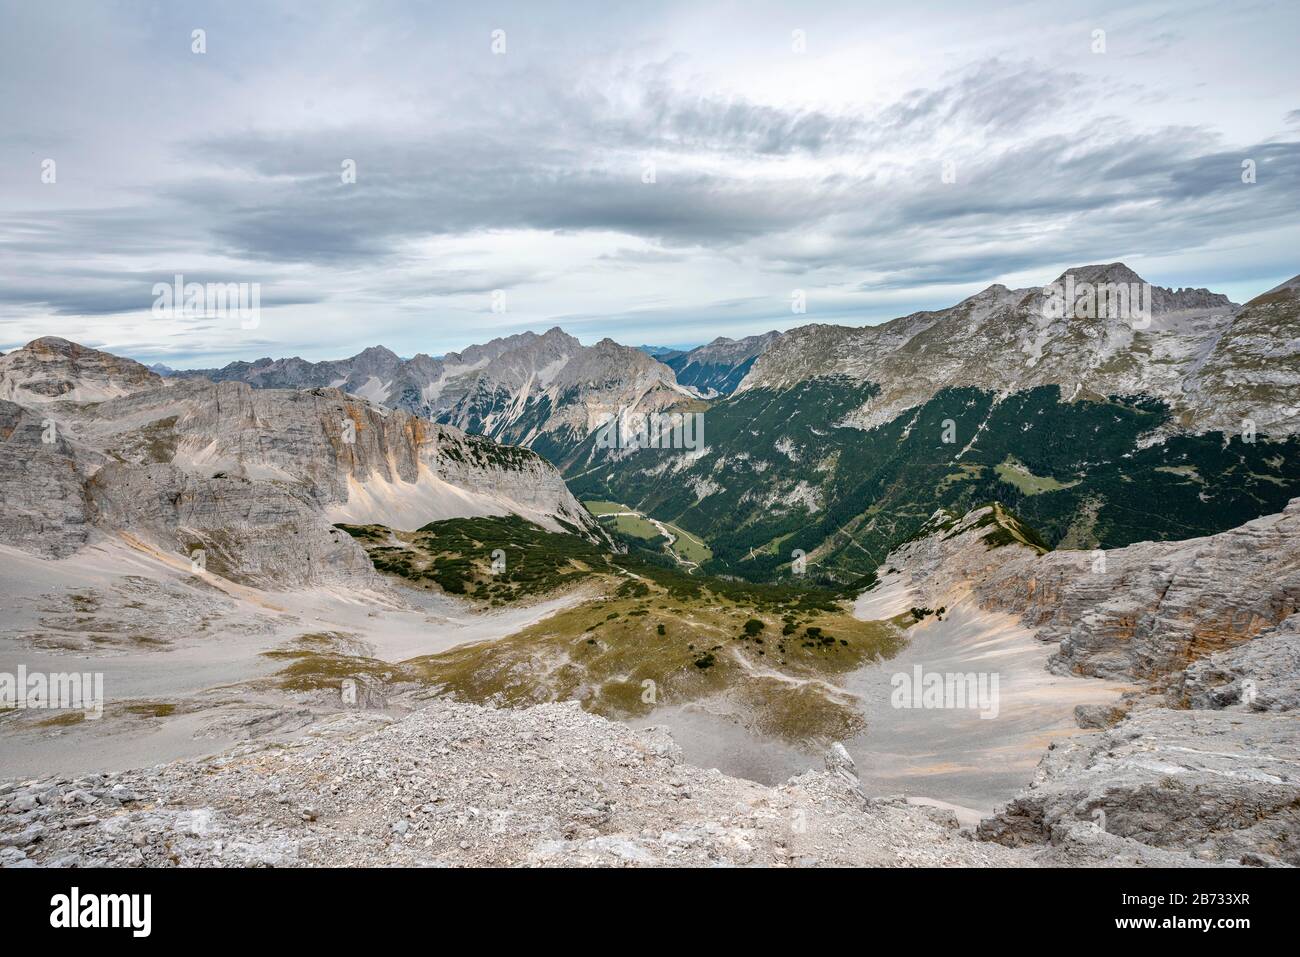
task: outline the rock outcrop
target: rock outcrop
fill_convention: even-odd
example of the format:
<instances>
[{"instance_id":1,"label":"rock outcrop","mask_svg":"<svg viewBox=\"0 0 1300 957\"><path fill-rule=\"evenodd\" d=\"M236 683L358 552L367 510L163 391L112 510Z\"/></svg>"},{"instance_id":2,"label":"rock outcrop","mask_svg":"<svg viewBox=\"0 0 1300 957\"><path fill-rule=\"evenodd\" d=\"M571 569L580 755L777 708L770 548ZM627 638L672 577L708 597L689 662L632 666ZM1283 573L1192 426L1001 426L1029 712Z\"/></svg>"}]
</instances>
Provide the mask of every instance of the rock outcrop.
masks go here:
<instances>
[{"instance_id":1,"label":"rock outcrop","mask_svg":"<svg viewBox=\"0 0 1300 957\"><path fill-rule=\"evenodd\" d=\"M1048 860L1057 860L1082 829L1107 835L1113 854L1133 845L1183 853L1201 863L1300 864L1300 724L1293 715L1159 709L1136 712L1108 731L1055 742L1038 767L1033 783L995 816L980 823L979 837L1011 846L1044 845Z\"/></svg>"},{"instance_id":2,"label":"rock outcrop","mask_svg":"<svg viewBox=\"0 0 1300 957\"><path fill-rule=\"evenodd\" d=\"M707 396L727 395L733 392L759 357L781 337L781 333L772 331L759 335L750 336L735 340L724 337L718 337L705 345L686 351L668 350L654 355L656 359L673 369L678 383L693 388Z\"/></svg>"},{"instance_id":3,"label":"rock outcrop","mask_svg":"<svg viewBox=\"0 0 1300 957\"><path fill-rule=\"evenodd\" d=\"M959 517L938 513L915 540L894 551L882 571L886 579L903 578L932 607L969 593L983 606L1016 613L1043 641L1061 643L1049 666L1057 672L1131 680L1135 689L1113 705L1082 707L1075 713L1081 727L1101 730L1053 743L1028 787L977 829L980 838L1013 846L1036 846L1043 864L1090 863L1300 865L1300 576L1300 499L1281 512L1221 534L1177 543L1143 543L1106 552L1040 552L1030 531L997 505Z\"/></svg>"},{"instance_id":4,"label":"rock outcrop","mask_svg":"<svg viewBox=\"0 0 1300 957\"><path fill-rule=\"evenodd\" d=\"M233 581L278 589L329 582L369 583L372 573L371 562L351 536L331 526L304 485L258 481L227 474L212 477L197 475L168 464L135 465L113 462L101 468L87 483L94 521L100 528L125 531L189 558L196 568Z\"/></svg>"},{"instance_id":5,"label":"rock outcrop","mask_svg":"<svg viewBox=\"0 0 1300 957\"><path fill-rule=\"evenodd\" d=\"M1182 675L1181 694L1189 707L1199 709L1221 709L1240 704L1252 712L1300 712L1300 615L1293 615L1275 628L1264 632L1254 639L1193 662Z\"/></svg>"},{"instance_id":6,"label":"rock outcrop","mask_svg":"<svg viewBox=\"0 0 1300 957\"><path fill-rule=\"evenodd\" d=\"M1045 642L1060 643L1049 667L1061 673L1135 681L1166 695L1171 705L1182 706L1181 674L1193 661L1246 642L1300 611L1300 499L1294 500L1282 511L1220 534L1178 542L1144 542L1114 550L1042 552L1033 534L998 505L979 509L960 518L940 512L911 541L892 552L885 566L904 570L932 607L943 603L946 589L969 588L984 607L1015 613Z\"/></svg>"},{"instance_id":7,"label":"rock outcrop","mask_svg":"<svg viewBox=\"0 0 1300 957\"><path fill-rule=\"evenodd\" d=\"M63 399L78 402L101 401L160 386L161 378L142 364L56 337L43 337L0 357L0 398L31 405Z\"/></svg>"},{"instance_id":8,"label":"rock outcrop","mask_svg":"<svg viewBox=\"0 0 1300 957\"><path fill-rule=\"evenodd\" d=\"M0 399L0 541L49 558L67 557L95 534L125 534L190 559L197 551L210 573L271 587L368 578L370 561L352 539L331 526L336 522L380 523L408 529L455 516L516 514L552 529L599 537L604 534L570 493L556 470L534 452L504 446L334 389L254 389L243 382L164 381L144 368L58 340L40 340L3 358L6 389L23 398L41 394L60 371L59 400L28 406ZM94 401L75 401L75 395L121 393Z\"/></svg>"},{"instance_id":9,"label":"rock outcrop","mask_svg":"<svg viewBox=\"0 0 1300 957\"><path fill-rule=\"evenodd\" d=\"M6 400L0 400L0 504L0 543L14 544L50 557L66 557L85 544L89 535L88 499L72 448L49 417Z\"/></svg>"},{"instance_id":10,"label":"rock outcrop","mask_svg":"<svg viewBox=\"0 0 1300 957\"><path fill-rule=\"evenodd\" d=\"M497 710L439 700L398 722L373 712L346 712L285 746L249 745L209 759L110 775L0 783L0 865L37 866L727 866L1007 866L1031 863L1025 851L972 841L948 812L891 799L864 799L850 765L834 755L828 772L809 771L774 789L683 764L677 747L661 728L638 732L584 712L574 703Z\"/></svg>"}]
</instances>

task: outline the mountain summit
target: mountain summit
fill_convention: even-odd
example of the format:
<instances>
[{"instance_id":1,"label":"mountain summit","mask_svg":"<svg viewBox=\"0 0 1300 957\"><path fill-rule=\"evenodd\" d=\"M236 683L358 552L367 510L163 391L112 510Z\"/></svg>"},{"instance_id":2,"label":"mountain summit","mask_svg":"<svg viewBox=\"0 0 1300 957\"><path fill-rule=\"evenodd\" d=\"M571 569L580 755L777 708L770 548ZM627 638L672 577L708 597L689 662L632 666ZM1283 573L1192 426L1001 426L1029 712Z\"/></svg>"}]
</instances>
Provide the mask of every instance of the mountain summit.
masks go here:
<instances>
[{"instance_id":1,"label":"mountain summit","mask_svg":"<svg viewBox=\"0 0 1300 957\"><path fill-rule=\"evenodd\" d=\"M585 438L604 414L616 414L621 408L655 412L694 398L694 391L677 383L672 370L641 350L605 338L589 348L556 326L541 335L531 332L500 338L434 359L422 353L404 361L386 347L373 346L348 359L312 363L298 358L232 363L220 369L194 370L175 374L179 377L244 382L259 388L337 387L372 401L493 438L503 443L533 447L559 462Z\"/></svg>"},{"instance_id":2,"label":"mountain summit","mask_svg":"<svg viewBox=\"0 0 1300 957\"><path fill-rule=\"evenodd\" d=\"M0 397L12 401L39 403L57 399L77 401L97 401L126 395L144 388L160 386L161 377L140 363L56 337L48 336L34 340L21 349L0 356Z\"/></svg>"},{"instance_id":3,"label":"mountain summit","mask_svg":"<svg viewBox=\"0 0 1300 957\"><path fill-rule=\"evenodd\" d=\"M1249 418L1260 430L1300 431L1300 412L1282 396L1295 380L1284 327L1294 328L1298 317L1294 300L1284 296L1242 307L1207 289L1172 289L1151 285L1123 262L1072 267L1045 287L1014 290L995 284L947 309L916 313L876 326L857 328L811 325L789 331L761 356L736 391L787 389L802 381L835 375L876 385L880 391L847 419L863 428L875 427L920 404L944 387L973 387L1007 393L1047 385L1060 386L1065 396L1144 395L1163 400L1193 429L1235 431ZM1136 296L1127 315L1082 303L1104 283ZM1223 363L1253 362L1249 388L1234 388L1214 371ZM1248 344L1266 330L1273 339L1268 363L1263 352L1247 358ZM1058 307L1067 290L1080 297L1068 311Z\"/></svg>"}]
</instances>

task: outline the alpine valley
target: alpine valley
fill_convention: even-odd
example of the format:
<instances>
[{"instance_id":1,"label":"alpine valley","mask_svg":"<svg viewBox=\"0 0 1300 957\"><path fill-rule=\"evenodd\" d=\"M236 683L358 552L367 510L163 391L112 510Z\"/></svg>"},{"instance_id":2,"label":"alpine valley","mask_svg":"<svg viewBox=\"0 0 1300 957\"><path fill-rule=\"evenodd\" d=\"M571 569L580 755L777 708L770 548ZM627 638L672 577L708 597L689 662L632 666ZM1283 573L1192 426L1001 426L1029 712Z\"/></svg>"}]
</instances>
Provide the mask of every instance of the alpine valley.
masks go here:
<instances>
[{"instance_id":1,"label":"alpine valley","mask_svg":"<svg viewBox=\"0 0 1300 957\"><path fill-rule=\"evenodd\" d=\"M813 324L685 349L582 342L558 328L509 336L436 357L373 346L346 360L265 359L177 371L50 336L0 356L0 741L0 864L9 865L1098 865L1300 865L1300 276L1239 305L1208 289L1163 289L1118 263L1076 267L1038 288L991 287L950 307L864 327ZM700 417L689 448L606 442L609 422L654 415ZM1060 288L1142 288L1150 308L1135 317L1097 304L1054 310ZM100 700L56 709L30 674L101 676ZM932 676L963 688L962 707L932 703Z\"/></svg>"},{"instance_id":2,"label":"alpine valley","mask_svg":"<svg viewBox=\"0 0 1300 957\"><path fill-rule=\"evenodd\" d=\"M248 383L258 388L334 387L425 418L536 451L560 469L580 499L618 502L705 542L713 554L702 570L764 582L788 576L794 550L801 551L814 577L843 584L872 571L892 546L907 539L938 507L960 510L997 500L1011 507L1054 547L1104 548L1218 532L1281 509L1300 489L1300 343L1297 337L1299 277L1241 306L1205 289L1153 289L1150 321L1083 315L1045 320L1046 289L989 288L952 307L862 328L816 325L651 355L605 340L586 348L560 330L511 336L435 359L420 355L405 361L380 346L334 363L266 359L173 376ZM601 449L598 424L620 412L705 411L703 449ZM1119 263L1071 269L1055 283L1145 285L1133 271Z\"/></svg>"}]
</instances>

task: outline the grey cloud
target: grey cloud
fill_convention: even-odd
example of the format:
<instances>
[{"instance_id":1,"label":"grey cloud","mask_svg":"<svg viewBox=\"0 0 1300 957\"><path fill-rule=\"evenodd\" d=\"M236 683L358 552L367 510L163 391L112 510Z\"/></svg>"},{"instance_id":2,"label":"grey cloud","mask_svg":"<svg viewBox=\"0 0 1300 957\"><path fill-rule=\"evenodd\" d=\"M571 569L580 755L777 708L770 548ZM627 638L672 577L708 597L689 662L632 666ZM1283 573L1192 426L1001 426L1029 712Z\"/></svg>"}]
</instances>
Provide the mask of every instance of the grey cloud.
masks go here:
<instances>
[{"instance_id":1,"label":"grey cloud","mask_svg":"<svg viewBox=\"0 0 1300 957\"><path fill-rule=\"evenodd\" d=\"M11 306L43 307L54 316L102 316L146 312L151 309L156 297L153 291L154 283L173 284L173 275L156 275L148 282L109 285L101 284L70 286L29 285L6 283L0 287L0 303ZM309 293L281 291L263 288L260 292L260 305L264 308L292 305L316 304L322 301L322 297ZM235 277L203 277L197 274L184 274L185 282L213 283L252 282L258 281Z\"/></svg>"},{"instance_id":2,"label":"grey cloud","mask_svg":"<svg viewBox=\"0 0 1300 957\"><path fill-rule=\"evenodd\" d=\"M202 144L206 158L226 165L231 175L191 182L171 192L170 198L210 224L211 233L226 252L273 260L327 263L381 259L402 239L487 229L616 230L676 245L727 243L807 225L840 211L832 177L775 182L691 169L694 150L742 156L869 152L873 144L925 135L942 124L1002 128L1054 110L1071 84L1070 76L990 60L929 94L916 93L875 117L834 117L818 111L780 110L736 99L724 101L672 92L656 78L629 118L616 113L608 104L580 92L553 101L562 123L522 121L512 109L505 128L452 130L432 139L422 134L403 135L380 129L354 128L323 134L226 136ZM657 164L655 185L641 183L641 159L667 150ZM343 158L357 161L358 183L345 186L338 174Z\"/></svg>"}]
</instances>

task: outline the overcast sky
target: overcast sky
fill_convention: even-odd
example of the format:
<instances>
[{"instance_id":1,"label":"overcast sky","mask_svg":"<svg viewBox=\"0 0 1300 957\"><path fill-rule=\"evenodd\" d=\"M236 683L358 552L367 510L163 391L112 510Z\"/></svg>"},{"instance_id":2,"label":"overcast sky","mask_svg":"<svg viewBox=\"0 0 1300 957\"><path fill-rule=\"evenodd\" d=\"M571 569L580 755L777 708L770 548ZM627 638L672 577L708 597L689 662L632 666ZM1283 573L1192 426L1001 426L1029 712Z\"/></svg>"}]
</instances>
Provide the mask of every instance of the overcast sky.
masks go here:
<instances>
[{"instance_id":1,"label":"overcast sky","mask_svg":"<svg viewBox=\"0 0 1300 957\"><path fill-rule=\"evenodd\" d=\"M192 367L266 355L337 359L379 342L402 354L445 352L501 335L559 325L583 340L681 345L816 322L863 324L953 303L991 283L1042 285L1070 265L1123 260L1155 284L1208 286L1240 302L1300 272L1300 3L761 3L330 3L0 2L0 351L54 334L142 359ZM181 273L188 282L260 282L262 310L256 329L225 318L155 316L153 285ZM806 291L807 314L791 313L793 290ZM1241 182L1245 159L1255 162L1257 183ZM205 30L206 52L194 53L194 30ZM356 183L343 183L344 161L355 162Z\"/></svg>"}]
</instances>

